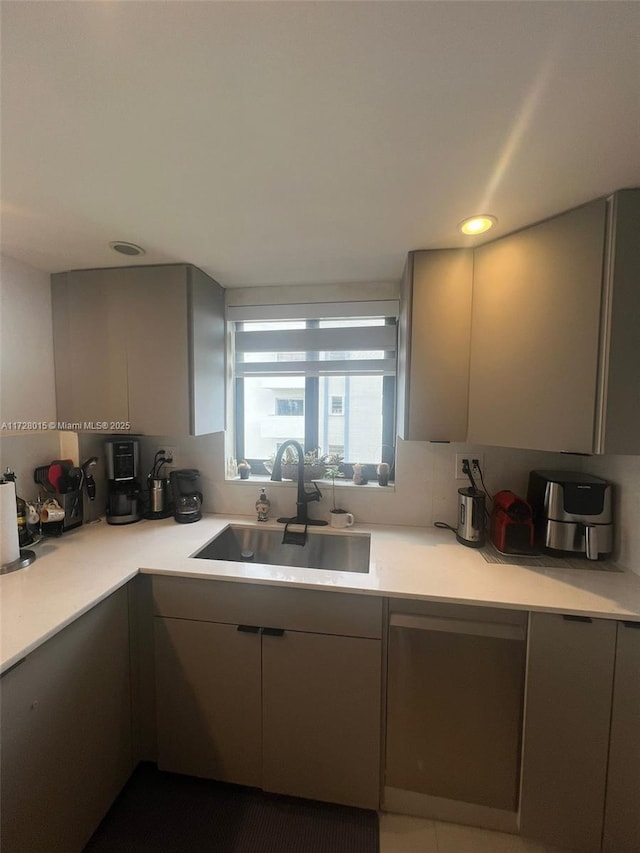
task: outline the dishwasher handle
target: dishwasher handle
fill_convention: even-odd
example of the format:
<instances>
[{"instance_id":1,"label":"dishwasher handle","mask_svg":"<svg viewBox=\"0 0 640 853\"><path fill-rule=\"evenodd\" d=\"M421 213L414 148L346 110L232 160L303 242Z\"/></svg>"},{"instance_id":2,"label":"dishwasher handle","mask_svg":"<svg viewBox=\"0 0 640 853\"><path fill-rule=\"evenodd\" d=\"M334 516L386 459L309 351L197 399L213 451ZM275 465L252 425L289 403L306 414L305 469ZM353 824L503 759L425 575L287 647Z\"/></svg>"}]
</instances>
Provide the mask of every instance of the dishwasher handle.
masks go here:
<instances>
[{"instance_id":1,"label":"dishwasher handle","mask_svg":"<svg viewBox=\"0 0 640 853\"><path fill-rule=\"evenodd\" d=\"M520 641L524 642L526 638L525 626L521 625L491 621L471 620L447 617L394 613L390 617L390 627L403 628L487 637Z\"/></svg>"}]
</instances>

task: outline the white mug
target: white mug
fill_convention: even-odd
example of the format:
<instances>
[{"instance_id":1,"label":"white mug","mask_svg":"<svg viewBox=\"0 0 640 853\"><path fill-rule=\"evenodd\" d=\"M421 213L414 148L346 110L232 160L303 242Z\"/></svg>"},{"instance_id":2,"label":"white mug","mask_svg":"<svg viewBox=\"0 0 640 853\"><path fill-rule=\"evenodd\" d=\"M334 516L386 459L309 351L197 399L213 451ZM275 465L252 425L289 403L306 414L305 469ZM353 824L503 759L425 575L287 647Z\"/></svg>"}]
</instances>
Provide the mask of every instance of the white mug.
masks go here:
<instances>
[{"instance_id":1,"label":"white mug","mask_svg":"<svg viewBox=\"0 0 640 853\"><path fill-rule=\"evenodd\" d=\"M56 500L47 500L40 512L40 517L43 523L47 523L55 521L62 521L65 517L65 511Z\"/></svg>"},{"instance_id":2,"label":"white mug","mask_svg":"<svg viewBox=\"0 0 640 853\"><path fill-rule=\"evenodd\" d=\"M342 529L352 526L354 523L354 518L353 514L346 512L330 511L330 526L335 528Z\"/></svg>"}]
</instances>

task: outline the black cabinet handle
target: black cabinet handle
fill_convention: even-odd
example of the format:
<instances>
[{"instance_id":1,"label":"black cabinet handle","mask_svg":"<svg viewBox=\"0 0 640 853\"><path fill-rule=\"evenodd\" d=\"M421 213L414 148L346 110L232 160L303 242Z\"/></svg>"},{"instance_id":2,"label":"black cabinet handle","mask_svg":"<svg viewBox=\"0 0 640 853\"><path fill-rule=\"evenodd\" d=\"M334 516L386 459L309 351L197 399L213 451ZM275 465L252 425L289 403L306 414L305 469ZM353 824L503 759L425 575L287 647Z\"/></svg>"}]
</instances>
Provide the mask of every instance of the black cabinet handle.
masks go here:
<instances>
[{"instance_id":1,"label":"black cabinet handle","mask_svg":"<svg viewBox=\"0 0 640 853\"><path fill-rule=\"evenodd\" d=\"M261 633L266 636L270 636L279 637L283 636L285 632L284 629L277 628L263 627L261 629Z\"/></svg>"},{"instance_id":2,"label":"black cabinet handle","mask_svg":"<svg viewBox=\"0 0 640 853\"><path fill-rule=\"evenodd\" d=\"M640 622L623 620L623 625L628 628L640 629Z\"/></svg>"},{"instance_id":3,"label":"black cabinet handle","mask_svg":"<svg viewBox=\"0 0 640 853\"><path fill-rule=\"evenodd\" d=\"M563 615L563 620L570 621L586 623L590 623L593 621L591 617L575 615Z\"/></svg>"},{"instance_id":4,"label":"black cabinet handle","mask_svg":"<svg viewBox=\"0 0 640 853\"><path fill-rule=\"evenodd\" d=\"M255 634L259 633L260 629L259 626L247 625L237 625L237 631L245 633L250 633Z\"/></svg>"}]
</instances>

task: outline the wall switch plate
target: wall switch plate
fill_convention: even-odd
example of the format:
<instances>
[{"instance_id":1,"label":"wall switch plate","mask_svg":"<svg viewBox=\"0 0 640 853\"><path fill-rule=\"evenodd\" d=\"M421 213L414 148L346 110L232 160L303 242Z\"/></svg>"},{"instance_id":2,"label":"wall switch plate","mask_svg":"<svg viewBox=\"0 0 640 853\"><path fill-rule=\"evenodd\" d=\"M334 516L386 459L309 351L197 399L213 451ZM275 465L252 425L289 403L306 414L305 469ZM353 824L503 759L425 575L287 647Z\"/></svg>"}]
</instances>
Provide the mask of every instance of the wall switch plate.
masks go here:
<instances>
[{"instance_id":1,"label":"wall switch plate","mask_svg":"<svg viewBox=\"0 0 640 853\"><path fill-rule=\"evenodd\" d=\"M468 477L463 471L463 465L465 460L467 460L471 469L471 473L479 488L481 487L480 480L480 472L477 466L480 465L484 474L484 458L483 453L472 452L474 453L456 453L455 478L461 480L466 480L468 483Z\"/></svg>"}]
</instances>

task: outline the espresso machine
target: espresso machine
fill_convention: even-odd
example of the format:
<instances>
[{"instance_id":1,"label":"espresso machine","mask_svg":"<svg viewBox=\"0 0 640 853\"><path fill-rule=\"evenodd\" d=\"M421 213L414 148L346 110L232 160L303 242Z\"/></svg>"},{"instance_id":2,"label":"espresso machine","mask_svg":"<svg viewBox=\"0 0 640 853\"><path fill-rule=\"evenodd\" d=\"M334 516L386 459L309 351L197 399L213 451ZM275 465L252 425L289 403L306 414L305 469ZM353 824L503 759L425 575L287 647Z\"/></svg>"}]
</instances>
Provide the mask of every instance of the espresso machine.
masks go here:
<instances>
[{"instance_id":1,"label":"espresso machine","mask_svg":"<svg viewBox=\"0 0 640 853\"><path fill-rule=\"evenodd\" d=\"M142 507L140 495L141 487L138 477L139 471L139 442L137 438L114 436L106 439L105 444L106 469L108 484L106 519L109 524L118 525L129 524L139 521L142 517Z\"/></svg>"},{"instance_id":2,"label":"espresso machine","mask_svg":"<svg viewBox=\"0 0 640 853\"><path fill-rule=\"evenodd\" d=\"M200 471L196 469L178 469L170 472L170 481L173 498L174 516L177 523L190 523L200 520L202 516L202 508L203 496L199 488Z\"/></svg>"},{"instance_id":3,"label":"espresso machine","mask_svg":"<svg viewBox=\"0 0 640 853\"><path fill-rule=\"evenodd\" d=\"M533 518L537 546L552 554L568 556L583 556L591 560L601 560L610 556L613 549L612 487L607 481L587 474L569 471L544 471L530 471L527 500L533 511Z\"/></svg>"}]
</instances>

